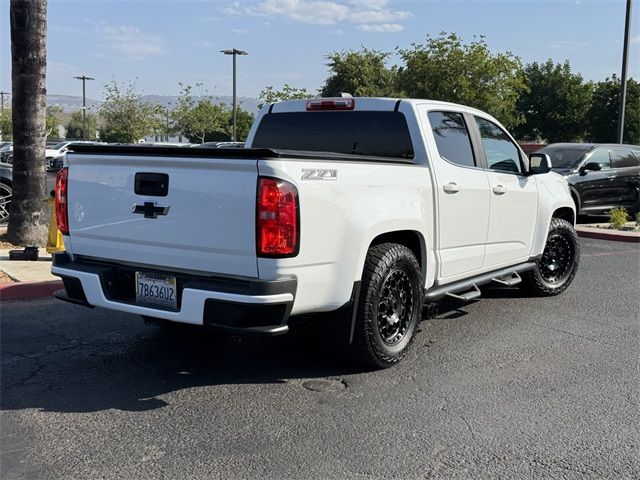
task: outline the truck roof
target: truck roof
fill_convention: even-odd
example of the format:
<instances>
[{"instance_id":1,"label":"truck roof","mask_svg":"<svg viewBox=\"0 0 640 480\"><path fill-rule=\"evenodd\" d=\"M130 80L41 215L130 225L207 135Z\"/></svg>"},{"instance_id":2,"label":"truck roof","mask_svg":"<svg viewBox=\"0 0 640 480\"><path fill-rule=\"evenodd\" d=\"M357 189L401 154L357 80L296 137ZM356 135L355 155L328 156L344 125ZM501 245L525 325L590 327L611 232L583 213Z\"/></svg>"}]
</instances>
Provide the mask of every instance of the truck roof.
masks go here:
<instances>
[{"instance_id":1,"label":"truck roof","mask_svg":"<svg viewBox=\"0 0 640 480\"><path fill-rule=\"evenodd\" d=\"M344 100L348 98L353 98L355 105L354 110L383 111L392 111L399 106L399 102L409 104L413 106L418 104L422 105L426 104L430 106L467 112L487 116L487 113L465 105L435 100L408 98L359 97L342 97L322 98L315 98L295 100L289 100L273 103L268 107L269 113L301 112L307 110L307 103L311 100Z\"/></svg>"}]
</instances>

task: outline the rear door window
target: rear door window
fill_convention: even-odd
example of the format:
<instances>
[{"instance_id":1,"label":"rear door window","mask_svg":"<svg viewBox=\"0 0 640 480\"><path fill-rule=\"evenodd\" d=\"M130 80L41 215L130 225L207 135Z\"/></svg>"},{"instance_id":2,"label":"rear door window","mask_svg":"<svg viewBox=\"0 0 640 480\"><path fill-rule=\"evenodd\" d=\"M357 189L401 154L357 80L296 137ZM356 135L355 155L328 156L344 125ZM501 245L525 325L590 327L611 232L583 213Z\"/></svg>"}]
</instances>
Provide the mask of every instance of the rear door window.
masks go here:
<instances>
[{"instance_id":1,"label":"rear door window","mask_svg":"<svg viewBox=\"0 0 640 480\"><path fill-rule=\"evenodd\" d=\"M484 150L488 168L494 170L515 173L521 173L520 153L518 148L501 128L488 120L479 117L475 117L479 130Z\"/></svg>"},{"instance_id":2,"label":"rear door window","mask_svg":"<svg viewBox=\"0 0 640 480\"><path fill-rule=\"evenodd\" d=\"M446 112L430 111L428 115L429 120L440 156L452 163L463 166L472 167L476 166L470 135L462 114L453 112Z\"/></svg>"},{"instance_id":3,"label":"rear door window","mask_svg":"<svg viewBox=\"0 0 640 480\"><path fill-rule=\"evenodd\" d=\"M632 152L631 150L621 149L613 149L610 153L612 164L612 168L620 168L635 167L640 165L640 162Z\"/></svg>"},{"instance_id":4,"label":"rear door window","mask_svg":"<svg viewBox=\"0 0 640 480\"><path fill-rule=\"evenodd\" d=\"M290 150L328 152L359 155L413 159L414 152L407 123L403 113L390 111L323 111L321 112L295 112L266 114L261 120L252 144L253 148L266 148Z\"/></svg>"}]
</instances>

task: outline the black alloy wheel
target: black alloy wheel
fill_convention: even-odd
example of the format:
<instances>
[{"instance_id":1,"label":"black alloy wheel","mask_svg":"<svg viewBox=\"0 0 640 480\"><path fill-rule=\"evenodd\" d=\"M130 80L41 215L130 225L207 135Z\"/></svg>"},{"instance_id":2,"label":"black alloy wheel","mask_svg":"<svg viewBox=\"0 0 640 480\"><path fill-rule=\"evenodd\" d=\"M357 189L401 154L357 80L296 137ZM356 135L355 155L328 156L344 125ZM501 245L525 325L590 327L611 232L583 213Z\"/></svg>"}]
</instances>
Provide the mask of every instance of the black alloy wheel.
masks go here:
<instances>
[{"instance_id":1,"label":"black alloy wheel","mask_svg":"<svg viewBox=\"0 0 640 480\"><path fill-rule=\"evenodd\" d=\"M569 287L575 276L579 264L580 248L576 232L572 224L565 220L558 218L552 218L546 244L542 256L536 263L536 268L522 274L522 288L535 295L542 296L551 296L560 294Z\"/></svg>"},{"instance_id":2,"label":"black alloy wheel","mask_svg":"<svg viewBox=\"0 0 640 480\"><path fill-rule=\"evenodd\" d=\"M368 252L364 268L360 293L357 306L353 343L350 351L360 363L377 368L387 368L397 363L405 356L413 341L421 318L424 290L421 269L414 253L407 246L391 243L385 243L371 247Z\"/></svg>"},{"instance_id":3,"label":"black alloy wheel","mask_svg":"<svg viewBox=\"0 0 640 480\"><path fill-rule=\"evenodd\" d=\"M540 273L543 279L550 284L555 284L563 281L571 271L571 267L574 261L575 251L573 244L569 236L560 231L555 231L549 237L542 257L539 262Z\"/></svg>"},{"instance_id":4,"label":"black alloy wheel","mask_svg":"<svg viewBox=\"0 0 640 480\"><path fill-rule=\"evenodd\" d=\"M395 345L403 339L406 334L411 323L411 318L414 307L412 286L410 277L405 271L398 269L390 272L387 276L380 295L378 310L378 327L379 333L384 343L388 345Z\"/></svg>"},{"instance_id":5,"label":"black alloy wheel","mask_svg":"<svg viewBox=\"0 0 640 480\"><path fill-rule=\"evenodd\" d=\"M9 219L10 207L12 196L12 188L8 185L4 183L0 182L0 224L8 222Z\"/></svg>"}]
</instances>

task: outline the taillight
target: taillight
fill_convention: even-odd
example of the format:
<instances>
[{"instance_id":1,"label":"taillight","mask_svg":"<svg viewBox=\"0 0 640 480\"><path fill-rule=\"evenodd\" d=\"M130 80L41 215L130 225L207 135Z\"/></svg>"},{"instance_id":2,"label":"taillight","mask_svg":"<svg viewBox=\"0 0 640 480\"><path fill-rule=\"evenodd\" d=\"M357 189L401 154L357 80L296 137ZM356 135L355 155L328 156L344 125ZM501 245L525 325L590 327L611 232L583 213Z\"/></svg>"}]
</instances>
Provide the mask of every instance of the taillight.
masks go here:
<instances>
[{"instance_id":1,"label":"taillight","mask_svg":"<svg viewBox=\"0 0 640 480\"><path fill-rule=\"evenodd\" d=\"M306 108L307 111L336 110L353 110L355 107L355 99L351 98L328 98L323 99L311 99L307 101Z\"/></svg>"},{"instance_id":2,"label":"taillight","mask_svg":"<svg viewBox=\"0 0 640 480\"><path fill-rule=\"evenodd\" d=\"M299 239L298 198L296 187L290 183L280 179L260 177L258 187L256 232L257 236L257 255L262 256L271 256L275 257L294 256L298 253Z\"/></svg>"},{"instance_id":3,"label":"taillight","mask_svg":"<svg viewBox=\"0 0 640 480\"><path fill-rule=\"evenodd\" d=\"M59 171L56 178L55 191L55 206L57 226L59 231L64 235L68 235L69 233L68 211L67 196L68 174L68 168L65 167Z\"/></svg>"}]
</instances>

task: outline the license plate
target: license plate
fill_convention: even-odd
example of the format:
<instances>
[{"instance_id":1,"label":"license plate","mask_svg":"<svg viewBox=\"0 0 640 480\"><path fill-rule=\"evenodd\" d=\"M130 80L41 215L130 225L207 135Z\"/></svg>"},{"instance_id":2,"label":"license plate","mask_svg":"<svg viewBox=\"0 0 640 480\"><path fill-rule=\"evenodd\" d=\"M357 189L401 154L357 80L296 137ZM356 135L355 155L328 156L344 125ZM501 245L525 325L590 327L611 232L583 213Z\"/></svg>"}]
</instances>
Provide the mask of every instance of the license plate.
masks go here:
<instances>
[{"instance_id":1,"label":"license plate","mask_svg":"<svg viewBox=\"0 0 640 480\"><path fill-rule=\"evenodd\" d=\"M136 299L137 303L173 309L177 309L177 294L176 279L174 276L137 272L135 276L136 284Z\"/></svg>"}]
</instances>

